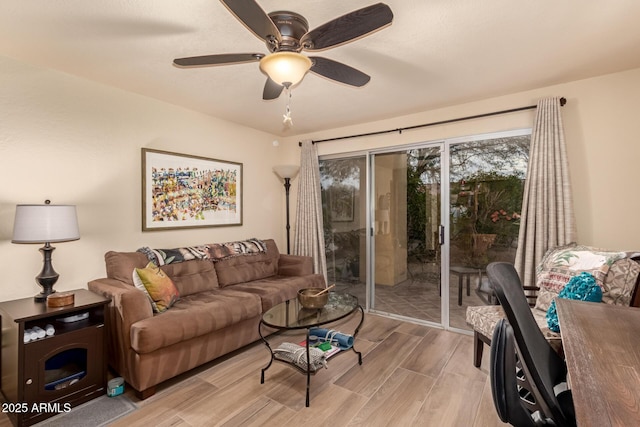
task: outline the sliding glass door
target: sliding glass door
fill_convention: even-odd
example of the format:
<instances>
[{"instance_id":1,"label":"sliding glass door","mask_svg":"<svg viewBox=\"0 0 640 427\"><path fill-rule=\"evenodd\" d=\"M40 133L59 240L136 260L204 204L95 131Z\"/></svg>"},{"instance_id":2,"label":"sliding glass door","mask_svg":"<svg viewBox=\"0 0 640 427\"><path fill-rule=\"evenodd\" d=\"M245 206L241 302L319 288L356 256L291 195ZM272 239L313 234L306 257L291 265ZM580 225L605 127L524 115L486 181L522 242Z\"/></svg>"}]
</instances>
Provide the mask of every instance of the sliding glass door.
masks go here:
<instances>
[{"instance_id":1,"label":"sliding glass door","mask_svg":"<svg viewBox=\"0 0 640 427\"><path fill-rule=\"evenodd\" d=\"M377 150L342 158L322 158L320 164L328 277L329 283L335 283L338 289L353 294L372 311L451 329L469 330L464 317L468 306L494 303L485 273L486 265L493 261L514 261L518 236L524 181L528 159L530 130L452 139L440 142L415 144L399 149Z\"/></svg>"},{"instance_id":2,"label":"sliding glass door","mask_svg":"<svg viewBox=\"0 0 640 427\"><path fill-rule=\"evenodd\" d=\"M366 190L367 186L366 177L366 157L362 155L354 157L334 159L324 159L320 161L321 190L322 194L325 247L329 284L335 284L338 291L347 292L357 297L364 306L366 299L367 266L366 259L366 225L367 203Z\"/></svg>"},{"instance_id":3,"label":"sliding glass door","mask_svg":"<svg viewBox=\"0 0 640 427\"><path fill-rule=\"evenodd\" d=\"M440 196L441 144L426 147L372 154L372 187L371 191L373 232L372 245L373 274L371 308L377 311L441 325L441 273L440 218L441 200Z\"/></svg>"},{"instance_id":4,"label":"sliding glass door","mask_svg":"<svg viewBox=\"0 0 640 427\"><path fill-rule=\"evenodd\" d=\"M450 290L449 309L449 323L452 328L469 329L465 317L467 307L495 303L484 269L490 262L499 261L514 262L518 238L524 183L528 161L530 134L526 131L458 139L449 142L449 180L448 184L449 202L449 252L450 264L448 270Z\"/></svg>"}]
</instances>

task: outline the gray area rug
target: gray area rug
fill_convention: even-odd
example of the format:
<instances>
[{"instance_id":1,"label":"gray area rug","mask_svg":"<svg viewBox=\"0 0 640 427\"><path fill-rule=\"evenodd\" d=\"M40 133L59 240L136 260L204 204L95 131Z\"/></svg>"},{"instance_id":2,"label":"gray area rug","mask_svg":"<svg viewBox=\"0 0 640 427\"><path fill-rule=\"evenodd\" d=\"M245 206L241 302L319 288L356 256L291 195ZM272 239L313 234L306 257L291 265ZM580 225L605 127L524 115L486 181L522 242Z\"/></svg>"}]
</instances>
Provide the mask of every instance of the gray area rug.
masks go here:
<instances>
[{"instance_id":1,"label":"gray area rug","mask_svg":"<svg viewBox=\"0 0 640 427\"><path fill-rule=\"evenodd\" d=\"M137 409L136 405L123 395L115 397L109 397L104 395L74 408L70 412L60 414L36 424L39 427L94 427L105 426L119 418Z\"/></svg>"}]
</instances>

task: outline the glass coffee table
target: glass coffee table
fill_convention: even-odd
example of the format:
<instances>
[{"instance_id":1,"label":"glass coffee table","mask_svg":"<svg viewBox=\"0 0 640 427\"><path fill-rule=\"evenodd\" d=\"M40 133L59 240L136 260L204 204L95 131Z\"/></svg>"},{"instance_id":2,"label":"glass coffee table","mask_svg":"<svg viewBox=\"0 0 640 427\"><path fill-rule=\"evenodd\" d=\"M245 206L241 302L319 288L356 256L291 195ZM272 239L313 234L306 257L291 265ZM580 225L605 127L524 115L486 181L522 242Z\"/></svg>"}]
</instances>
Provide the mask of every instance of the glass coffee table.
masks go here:
<instances>
[{"instance_id":1,"label":"glass coffee table","mask_svg":"<svg viewBox=\"0 0 640 427\"><path fill-rule=\"evenodd\" d=\"M280 303L264 313L258 327L260 336L271 354L271 358L267 366L261 370L261 384L264 383L265 372L272 364L274 360L286 363L296 368L307 375L306 396L306 407L309 406L310 375L315 374L316 370L312 369L309 351L309 329L337 321L347 317L359 310L361 318L352 336L355 338L364 320L364 311L356 297L345 293L331 292L327 303L322 309L305 309L296 298ZM262 332L263 326L274 328L278 330L289 330L306 329L306 370L288 360L280 358L276 355ZM362 365L362 355L352 345L350 349L358 355L358 363Z\"/></svg>"}]
</instances>

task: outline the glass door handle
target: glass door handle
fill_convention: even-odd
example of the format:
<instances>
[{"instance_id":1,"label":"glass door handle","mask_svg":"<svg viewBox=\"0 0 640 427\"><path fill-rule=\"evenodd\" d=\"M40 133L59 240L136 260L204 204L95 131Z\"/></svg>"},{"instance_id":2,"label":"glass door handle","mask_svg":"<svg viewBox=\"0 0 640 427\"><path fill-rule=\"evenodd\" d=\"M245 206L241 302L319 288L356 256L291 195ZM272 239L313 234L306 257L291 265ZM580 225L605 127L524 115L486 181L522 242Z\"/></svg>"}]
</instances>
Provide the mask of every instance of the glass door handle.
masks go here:
<instances>
[{"instance_id":1,"label":"glass door handle","mask_svg":"<svg viewBox=\"0 0 640 427\"><path fill-rule=\"evenodd\" d=\"M441 246L444 245L445 239L445 229L444 225L440 225L439 228L439 243Z\"/></svg>"}]
</instances>

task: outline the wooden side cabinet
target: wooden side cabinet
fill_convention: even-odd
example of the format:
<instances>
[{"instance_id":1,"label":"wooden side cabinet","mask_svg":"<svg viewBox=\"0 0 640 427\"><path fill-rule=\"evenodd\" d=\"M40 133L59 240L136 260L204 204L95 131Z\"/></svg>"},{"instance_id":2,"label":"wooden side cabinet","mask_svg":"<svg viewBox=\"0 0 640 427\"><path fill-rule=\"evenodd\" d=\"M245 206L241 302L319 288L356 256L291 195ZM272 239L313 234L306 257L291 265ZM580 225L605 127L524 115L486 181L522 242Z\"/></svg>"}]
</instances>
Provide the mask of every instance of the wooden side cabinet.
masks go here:
<instances>
[{"instance_id":1,"label":"wooden side cabinet","mask_svg":"<svg viewBox=\"0 0 640 427\"><path fill-rule=\"evenodd\" d=\"M63 307L47 307L46 303L36 302L31 298L0 302L0 316L2 332L1 368L1 389L4 399L2 409L16 426L28 426L63 412L67 412L78 405L106 393L106 369L105 346L106 335L105 306L111 301L86 289L74 290L74 304ZM49 330L49 335L25 342L24 332L35 329Z\"/></svg>"}]
</instances>

